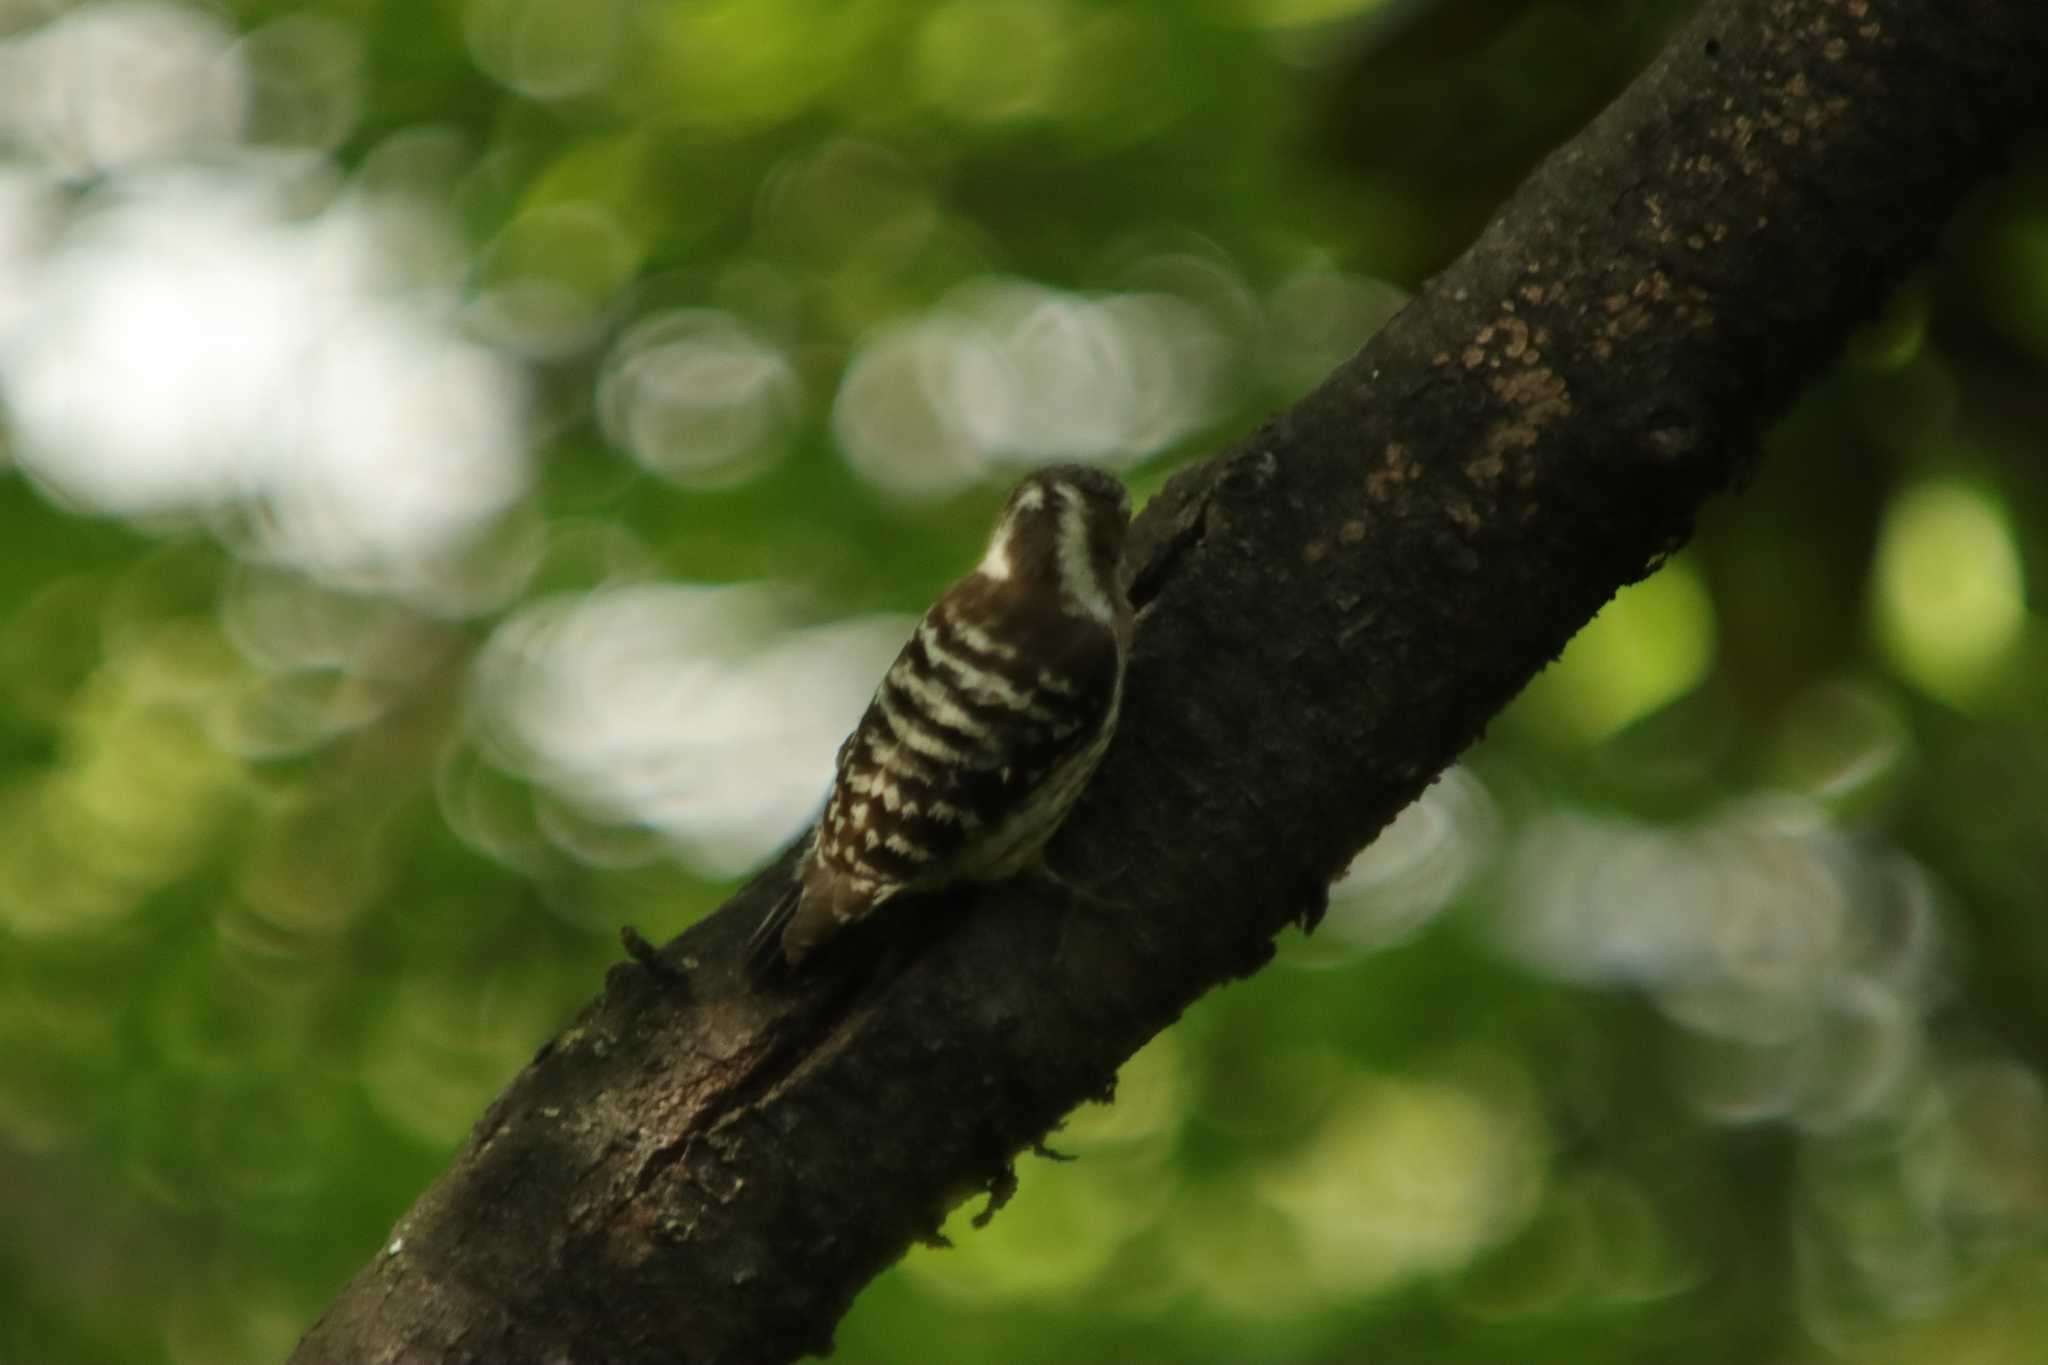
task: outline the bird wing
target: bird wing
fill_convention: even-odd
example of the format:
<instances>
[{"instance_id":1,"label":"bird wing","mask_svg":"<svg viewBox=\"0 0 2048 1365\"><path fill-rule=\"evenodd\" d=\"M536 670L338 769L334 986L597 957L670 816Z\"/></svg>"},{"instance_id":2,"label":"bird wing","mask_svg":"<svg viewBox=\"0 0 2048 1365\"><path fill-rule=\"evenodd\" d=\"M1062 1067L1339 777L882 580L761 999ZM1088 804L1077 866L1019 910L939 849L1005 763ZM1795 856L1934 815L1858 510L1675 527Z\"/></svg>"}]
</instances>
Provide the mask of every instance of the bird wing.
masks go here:
<instances>
[{"instance_id":1,"label":"bird wing","mask_svg":"<svg viewBox=\"0 0 2048 1365\"><path fill-rule=\"evenodd\" d=\"M1119 663L1116 635L1098 622L1065 614L1050 600L1012 600L972 576L947 591L927 614L886 675L861 722L840 753L838 776L821 825L820 860L858 880L872 881L883 894L974 874L976 844L1047 796L1070 802L1075 792L1044 790L1063 763L1095 746L1115 705Z\"/></svg>"}]
</instances>

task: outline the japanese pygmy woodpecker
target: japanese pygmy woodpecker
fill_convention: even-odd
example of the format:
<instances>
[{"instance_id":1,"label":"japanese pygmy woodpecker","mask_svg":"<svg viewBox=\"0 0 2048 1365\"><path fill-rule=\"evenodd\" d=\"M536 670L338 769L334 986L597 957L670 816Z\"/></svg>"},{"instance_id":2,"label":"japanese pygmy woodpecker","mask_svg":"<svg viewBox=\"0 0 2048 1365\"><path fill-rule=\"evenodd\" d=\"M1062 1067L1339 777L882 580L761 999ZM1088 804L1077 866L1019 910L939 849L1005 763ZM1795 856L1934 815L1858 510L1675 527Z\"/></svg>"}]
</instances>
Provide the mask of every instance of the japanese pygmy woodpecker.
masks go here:
<instances>
[{"instance_id":1,"label":"japanese pygmy woodpecker","mask_svg":"<svg viewBox=\"0 0 2048 1365\"><path fill-rule=\"evenodd\" d=\"M824 811L800 860L796 885L766 918L755 934L756 962L797 964L840 931L896 899L961 883L997 881L1030 869L1092 775L1116 727L1133 616L1119 577L1130 502L1118 479L1095 469L1063 464L1034 471L1008 495L980 564L937 598L886 674L860 722L838 752L835 777Z\"/></svg>"}]
</instances>

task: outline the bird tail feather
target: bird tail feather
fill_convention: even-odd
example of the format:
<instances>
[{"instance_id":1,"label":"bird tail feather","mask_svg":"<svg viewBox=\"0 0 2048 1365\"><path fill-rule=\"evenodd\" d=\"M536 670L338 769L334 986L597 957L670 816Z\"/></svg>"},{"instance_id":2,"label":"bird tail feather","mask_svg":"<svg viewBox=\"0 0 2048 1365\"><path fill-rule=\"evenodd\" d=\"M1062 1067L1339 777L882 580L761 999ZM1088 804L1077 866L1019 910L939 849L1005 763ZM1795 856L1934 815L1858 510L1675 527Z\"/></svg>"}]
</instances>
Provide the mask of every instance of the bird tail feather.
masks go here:
<instances>
[{"instance_id":1,"label":"bird tail feather","mask_svg":"<svg viewBox=\"0 0 2048 1365\"><path fill-rule=\"evenodd\" d=\"M767 910L752 932L747 942L747 959L749 967L756 979L764 980L785 974L788 970L782 943L783 933L795 914L801 899L802 886L800 881L794 881Z\"/></svg>"}]
</instances>

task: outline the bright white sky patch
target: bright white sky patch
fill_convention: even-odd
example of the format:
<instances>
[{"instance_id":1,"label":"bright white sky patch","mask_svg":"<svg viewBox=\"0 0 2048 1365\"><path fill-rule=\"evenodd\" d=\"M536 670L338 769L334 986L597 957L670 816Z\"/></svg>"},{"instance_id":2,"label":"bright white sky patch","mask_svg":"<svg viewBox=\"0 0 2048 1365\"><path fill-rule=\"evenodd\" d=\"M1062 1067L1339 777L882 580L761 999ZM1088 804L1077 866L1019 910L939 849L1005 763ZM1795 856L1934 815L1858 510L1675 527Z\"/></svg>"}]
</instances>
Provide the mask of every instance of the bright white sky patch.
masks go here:
<instances>
[{"instance_id":1,"label":"bright white sky patch","mask_svg":"<svg viewBox=\"0 0 2048 1365\"><path fill-rule=\"evenodd\" d=\"M964 285L927 319L880 331L862 344L847 368L833 408L834 431L849 460L863 475L891 491L914 496L941 496L1001 466L1066 459L1115 464L1136 461L1186 435L1216 412L1232 353L1232 342L1201 305L1169 293L1125 293L1094 299L1012 280L991 280Z\"/></svg>"},{"instance_id":2,"label":"bright white sky patch","mask_svg":"<svg viewBox=\"0 0 2048 1365\"><path fill-rule=\"evenodd\" d=\"M237 551L356 590L390 594L441 612L474 609L485 595L460 570L466 554L522 497L528 485L525 371L455 328L453 290L411 288L403 277L423 213L335 188L335 170L318 155L249 150L252 90L274 105L283 51L319 70L324 112L282 132L331 140L354 118L349 43L320 28L270 28L246 43L203 9L165 4L80 5L0 43L0 192L0 393L13 463L54 498L80 511L140 520L198 520L234 529Z\"/></svg>"},{"instance_id":3,"label":"bright white sky patch","mask_svg":"<svg viewBox=\"0 0 2048 1365\"><path fill-rule=\"evenodd\" d=\"M100 172L227 147L240 139L246 104L246 75L233 51L236 35L211 15L192 7L165 4L114 3L81 6L0 46L0 136L25 148L66 174Z\"/></svg>"},{"instance_id":4,"label":"bright white sky patch","mask_svg":"<svg viewBox=\"0 0 2048 1365\"><path fill-rule=\"evenodd\" d=\"M733 876L756 864L796 834L824 799L837 747L859 719L873 688L915 624L907 618L887 616L792 629L775 595L766 589L641 585L543 601L519 613L494 634L480 659L477 679L481 727L495 763L542 784L596 817L646 825L672 838L694 864L711 876Z\"/></svg>"},{"instance_id":5,"label":"bright white sky patch","mask_svg":"<svg viewBox=\"0 0 2048 1365\"><path fill-rule=\"evenodd\" d=\"M1925 1019L1950 990L1942 920L1934 884L1917 865L1834 830L1818 807L1787 796L1733 804L1689 826L1669 827L1557 808L1521 831L1505 872L1514 892L1493 923L1499 945L1530 969L1571 982L1641 987L1688 1039L1685 1082L1703 1111L1729 1122L1784 1118L1821 1132L1868 1120L1909 1097L1926 1059Z\"/></svg>"},{"instance_id":6,"label":"bright white sky patch","mask_svg":"<svg viewBox=\"0 0 2048 1365\"><path fill-rule=\"evenodd\" d=\"M286 163L254 159L229 167L168 170L127 177L94 195L62 233L0 257L0 288L20 302L0 315L0 377L19 467L60 500L88 511L135 518L204 514L229 504L253 509L252 552L351 586L433 600L437 567L509 509L527 487L524 373L512 363L457 334L433 300L391 289L376 216L347 197L311 219L290 212ZM35 212L31 196L0 195L0 211Z\"/></svg>"}]
</instances>

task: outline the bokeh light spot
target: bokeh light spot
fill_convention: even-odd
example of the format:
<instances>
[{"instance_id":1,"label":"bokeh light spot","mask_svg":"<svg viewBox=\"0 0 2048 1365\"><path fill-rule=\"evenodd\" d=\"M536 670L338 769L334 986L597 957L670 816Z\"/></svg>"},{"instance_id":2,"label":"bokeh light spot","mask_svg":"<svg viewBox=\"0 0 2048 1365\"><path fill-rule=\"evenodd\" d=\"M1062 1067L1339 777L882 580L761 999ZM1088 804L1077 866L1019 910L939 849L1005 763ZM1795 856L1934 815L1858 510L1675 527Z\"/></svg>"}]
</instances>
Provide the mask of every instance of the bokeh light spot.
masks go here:
<instances>
[{"instance_id":1,"label":"bokeh light spot","mask_svg":"<svg viewBox=\"0 0 2048 1365\"><path fill-rule=\"evenodd\" d=\"M197 6L120 1L79 6L0 46L0 138L32 150L62 174L79 176L223 149L241 138L246 92L232 32Z\"/></svg>"},{"instance_id":2,"label":"bokeh light spot","mask_svg":"<svg viewBox=\"0 0 2048 1365\"><path fill-rule=\"evenodd\" d=\"M629 19L627 7L618 0L468 0L463 27L477 64L506 86L537 99L559 99L597 90L613 78L626 42Z\"/></svg>"},{"instance_id":3,"label":"bokeh light spot","mask_svg":"<svg viewBox=\"0 0 2048 1365\"><path fill-rule=\"evenodd\" d=\"M471 321L485 334L509 350L536 360L563 359L591 345L616 295L640 264L641 248L606 205L590 199L561 199L534 205L511 222L493 246L488 266L489 284L470 312Z\"/></svg>"},{"instance_id":4,"label":"bokeh light spot","mask_svg":"<svg viewBox=\"0 0 2048 1365\"><path fill-rule=\"evenodd\" d=\"M685 310L648 319L635 326L614 348L599 383L599 414L607 435L649 470L680 485L702 487L727 485L754 475L787 453L801 413L802 392L790 359L731 315L711 310Z\"/></svg>"},{"instance_id":5,"label":"bokeh light spot","mask_svg":"<svg viewBox=\"0 0 2048 1365\"><path fill-rule=\"evenodd\" d=\"M1311 1274L1336 1293L1380 1292L1418 1275L1455 1269L1521 1225L1535 1209L1542 1187L1547 1141L1524 1077L1503 1058L1467 1077L1359 1077L1323 1121L1314 1139L1292 1166L1277 1171L1264 1182L1264 1197L1293 1221L1304 1240Z\"/></svg>"},{"instance_id":6,"label":"bokeh light spot","mask_svg":"<svg viewBox=\"0 0 2048 1365\"><path fill-rule=\"evenodd\" d=\"M1186 1119L1191 1099L1185 1045L1169 1030L1157 1035L1119 1068L1112 1103L1085 1106L1073 1112L1058 1132L1058 1145L1080 1151L1103 1149L1128 1149L1172 1137Z\"/></svg>"},{"instance_id":7,"label":"bokeh light spot","mask_svg":"<svg viewBox=\"0 0 2048 1365\"><path fill-rule=\"evenodd\" d=\"M1047 0L959 0L934 10L924 21L917 42L917 71L920 88L933 103L959 118L988 122L1013 120L1046 112L1058 99L1067 18L1062 7Z\"/></svg>"},{"instance_id":8,"label":"bokeh light spot","mask_svg":"<svg viewBox=\"0 0 2048 1365\"><path fill-rule=\"evenodd\" d=\"M1512 713L1522 722L1566 740L1587 743L1601 740L1692 690L1703 681L1714 661L1716 625L1713 604L1696 568L1686 556L1675 556L1651 577L1622 589L1572 640L1561 657L1532 681Z\"/></svg>"},{"instance_id":9,"label":"bokeh light spot","mask_svg":"<svg viewBox=\"0 0 2048 1365\"><path fill-rule=\"evenodd\" d=\"M21 468L63 503L120 517L217 516L243 540L237 548L345 583L444 605L447 571L526 491L525 378L501 358L462 338L426 305L391 297L380 274L377 219L346 200L308 221L294 212L274 166L251 164L132 178L97 199L28 276L34 302L0 338L0 377Z\"/></svg>"},{"instance_id":10,"label":"bokeh light spot","mask_svg":"<svg viewBox=\"0 0 2048 1365\"><path fill-rule=\"evenodd\" d=\"M729 135L789 118L831 88L845 64L861 50L867 29L876 19L862 8L818 0L701 0L691 4L666 6L659 9L649 52L662 90L690 92L687 101L669 101L669 115Z\"/></svg>"},{"instance_id":11,"label":"bokeh light spot","mask_svg":"<svg viewBox=\"0 0 2048 1365\"><path fill-rule=\"evenodd\" d=\"M529 1039L542 1037L557 1022L544 994L494 991L488 978L450 982L422 979L406 980L371 1025L362 1049L361 1080L367 1099L388 1124L413 1140L438 1149L453 1148L497 1090L530 1055Z\"/></svg>"},{"instance_id":12,"label":"bokeh light spot","mask_svg":"<svg viewBox=\"0 0 2048 1365\"><path fill-rule=\"evenodd\" d=\"M1908 680L1940 699L1963 707L1974 702L2018 641L2027 623L2020 559L2009 520L2000 501L1985 489L1958 481L1933 481L1910 487L1896 495L1886 513L1880 537L1874 584L1877 635L1894 667Z\"/></svg>"},{"instance_id":13,"label":"bokeh light spot","mask_svg":"<svg viewBox=\"0 0 2048 1365\"><path fill-rule=\"evenodd\" d=\"M1499 823L1492 799L1480 779L1465 766L1453 765L1364 849L1331 889L1329 912L1314 942L1327 938L1372 951L1390 947L1419 934L1477 873L1491 855Z\"/></svg>"},{"instance_id":14,"label":"bokeh light spot","mask_svg":"<svg viewBox=\"0 0 2048 1365\"><path fill-rule=\"evenodd\" d=\"M535 781L597 818L645 825L668 834L691 863L711 876L733 876L760 861L797 832L823 800L837 746L857 721L874 685L912 628L903 618L879 617L805 628L791 627L775 594L765 589L647 585L546 600L527 608L495 631L477 667L481 738L497 766Z\"/></svg>"},{"instance_id":15,"label":"bokeh light spot","mask_svg":"<svg viewBox=\"0 0 2048 1365\"><path fill-rule=\"evenodd\" d=\"M1167 1253L1175 1276L1183 1285L1190 1301L1206 1310L1256 1322L1293 1319L1320 1306L1325 1294L1316 1279L1312 1248L1295 1218L1270 1199L1247 1199L1241 1187L1213 1182L1195 1187L1177 1201Z\"/></svg>"},{"instance_id":16,"label":"bokeh light spot","mask_svg":"<svg viewBox=\"0 0 2048 1365\"><path fill-rule=\"evenodd\" d=\"M1144 1179L1114 1155L1098 1154L1085 1164L1057 1168L1058 1178L1048 1178L1048 1163L1027 1157L1018 1160L1019 1193L986 1228L972 1226L983 1201L970 1199L951 1214L944 1231L954 1245L941 1253L922 1248L905 1261L905 1271L920 1284L954 1299L975 1302L1048 1299L1071 1293L1102 1275L1119 1249L1142 1235L1170 1206L1174 1190L1170 1171L1154 1166L1141 1167Z\"/></svg>"},{"instance_id":17,"label":"bokeh light spot","mask_svg":"<svg viewBox=\"0 0 2048 1365\"><path fill-rule=\"evenodd\" d=\"M926 320L886 329L868 340L850 363L834 405L834 428L847 458L864 476L893 493L923 497L953 491L988 469L1061 459L1121 465L1158 451L1194 429L1214 412L1233 347L1200 304L1173 295L1137 292L1090 299L1011 280L989 279L963 286Z\"/></svg>"},{"instance_id":18,"label":"bokeh light spot","mask_svg":"<svg viewBox=\"0 0 2048 1365\"><path fill-rule=\"evenodd\" d=\"M1562 1321L1573 1315L1634 1307L1683 1292L1697 1284L1699 1272L1642 1187L1608 1170L1574 1171L1560 1180L1529 1227L1455 1283L1457 1303L1479 1320L1495 1323L1541 1320Z\"/></svg>"},{"instance_id":19,"label":"bokeh light spot","mask_svg":"<svg viewBox=\"0 0 2048 1365\"><path fill-rule=\"evenodd\" d=\"M1825 802L1856 802L1896 777L1912 753L1913 736L1896 697L1859 679L1836 679L1820 684L1798 698L1787 708L1775 744L1775 763L1780 781Z\"/></svg>"},{"instance_id":20,"label":"bokeh light spot","mask_svg":"<svg viewBox=\"0 0 2048 1365\"><path fill-rule=\"evenodd\" d=\"M303 12L284 17L251 32L241 43L240 56L245 69L249 100L248 132L252 140L266 146L328 151L337 147L355 130L362 113L365 54L363 43L356 30L329 17Z\"/></svg>"}]
</instances>

